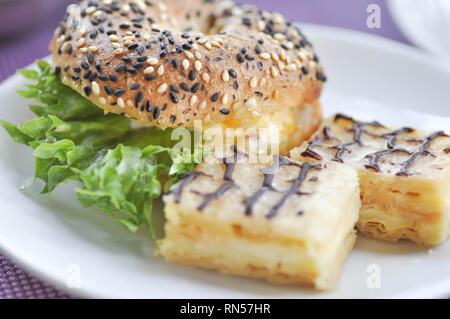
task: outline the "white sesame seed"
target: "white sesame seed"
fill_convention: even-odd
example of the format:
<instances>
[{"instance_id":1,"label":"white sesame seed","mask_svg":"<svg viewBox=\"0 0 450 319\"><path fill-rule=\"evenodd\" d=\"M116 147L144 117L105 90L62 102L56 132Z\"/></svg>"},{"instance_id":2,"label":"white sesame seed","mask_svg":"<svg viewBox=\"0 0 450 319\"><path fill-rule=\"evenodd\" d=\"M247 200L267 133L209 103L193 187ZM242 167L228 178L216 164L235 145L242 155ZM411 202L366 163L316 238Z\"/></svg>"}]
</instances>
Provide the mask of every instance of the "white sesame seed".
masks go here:
<instances>
[{"instance_id":1,"label":"white sesame seed","mask_svg":"<svg viewBox=\"0 0 450 319\"><path fill-rule=\"evenodd\" d=\"M118 48L114 50L113 53L114 55L118 55L123 53L123 49L122 48Z\"/></svg>"},{"instance_id":2,"label":"white sesame seed","mask_svg":"<svg viewBox=\"0 0 450 319\"><path fill-rule=\"evenodd\" d=\"M229 96L228 93L225 93L222 98L222 104L227 104L229 100Z\"/></svg>"},{"instance_id":3,"label":"white sesame seed","mask_svg":"<svg viewBox=\"0 0 450 319\"><path fill-rule=\"evenodd\" d=\"M261 59L267 60L271 58L271 55L269 53L263 52L265 53L262 53L259 55Z\"/></svg>"},{"instance_id":4,"label":"white sesame seed","mask_svg":"<svg viewBox=\"0 0 450 319\"><path fill-rule=\"evenodd\" d=\"M279 57L277 53L273 52L271 54L272 60L277 61L279 60Z\"/></svg>"},{"instance_id":5,"label":"white sesame seed","mask_svg":"<svg viewBox=\"0 0 450 319\"><path fill-rule=\"evenodd\" d=\"M292 64L287 65L285 69L289 71L296 71L297 69L297 65L294 63L290 63Z\"/></svg>"},{"instance_id":6,"label":"white sesame seed","mask_svg":"<svg viewBox=\"0 0 450 319\"><path fill-rule=\"evenodd\" d=\"M198 41L199 44L204 44L208 41L206 39L202 38L201 37Z\"/></svg>"},{"instance_id":7,"label":"white sesame seed","mask_svg":"<svg viewBox=\"0 0 450 319\"><path fill-rule=\"evenodd\" d=\"M121 98L120 97L117 101L118 105L122 108L126 107L125 106L124 100Z\"/></svg>"},{"instance_id":8,"label":"white sesame seed","mask_svg":"<svg viewBox=\"0 0 450 319\"><path fill-rule=\"evenodd\" d=\"M273 37L277 40L278 40L280 41L285 39L285 36L284 35L280 33L276 33Z\"/></svg>"},{"instance_id":9,"label":"white sesame seed","mask_svg":"<svg viewBox=\"0 0 450 319\"><path fill-rule=\"evenodd\" d=\"M145 74L149 74L154 72L154 67L146 67L148 68L144 69L143 73Z\"/></svg>"},{"instance_id":10,"label":"white sesame seed","mask_svg":"<svg viewBox=\"0 0 450 319\"><path fill-rule=\"evenodd\" d=\"M190 62L186 59L185 58L182 62L183 69L186 70L189 68L190 64Z\"/></svg>"},{"instance_id":11,"label":"white sesame seed","mask_svg":"<svg viewBox=\"0 0 450 319\"><path fill-rule=\"evenodd\" d=\"M199 107L201 109L205 109L207 103L205 102L207 101L202 101Z\"/></svg>"},{"instance_id":12,"label":"white sesame seed","mask_svg":"<svg viewBox=\"0 0 450 319\"><path fill-rule=\"evenodd\" d=\"M102 104L106 104L107 102L107 100L103 97L100 98L100 103Z\"/></svg>"},{"instance_id":13,"label":"white sesame seed","mask_svg":"<svg viewBox=\"0 0 450 319\"><path fill-rule=\"evenodd\" d=\"M199 51L196 51L195 54L195 58L197 59L201 59L202 57L202 56Z\"/></svg>"},{"instance_id":14,"label":"white sesame seed","mask_svg":"<svg viewBox=\"0 0 450 319\"><path fill-rule=\"evenodd\" d=\"M99 18L103 13L103 11L101 10L97 10L93 15L94 18Z\"/></svg>"},{"instance_id":15,"label":"white sesame seed","mask_svg":"<svg viewBox=\"0 0 450 319\"><path fill-rule=\"evenodd\" d=\"M160 75L162 75L164 72L164 66L162 65L160 65L157 70L157 74Z\"/></svg>"},{"instance_id":16,"label":"white sesame seed","mask_svg":"<svg viewBox=\"0 0 450 319\"><path fill-rule=\"evenodd\" d=\"M167 90L168 86L166 83L164 83L158 87L157 92L161 94L165 92Z\"/></svg>"},{"instance_id":17,"label":"white sesame seed","mask_svg":"<svg viewBox=\"0 0 450 319\"><path fill-rule=\"evenodd\" d=\"M133 107L133 101L129 100L127 100L127 105L129 108Z\"/></svg>"},{"instance_id":18,"label":"white sesame seed","mask_svg":"<svg viewBox=\"0 0 450 319\"><path fill-rule=\"evenodd\" d=\"M114 49L117 49L121 47L122 46L118 43L115 42L111 43L111 44Z\"/></svg>"},{"instance_id":19,"label":"white sesame seed","mask_svg":"<svg viewBox=\"0 0 450 319\"><path fill-rule=\"evenodd\" d=\"M85 11L86 13L90 15L91 14L97 10L95 6L92 6L88 7Z\"/></svg>"},{"instance_id":20,"label":"white sesame seed","mask_svg":"<svg viewBox=\"0 0 450 319\"><path fill-rule=\"evenodd\" d=\"M197 103L198 99L196 95L192 95L190 99L190 106L193 106Z\"/></svg>"},{"instance_id":21,"label":"white sesame seed","mask_svg":"<svg viewBox=\"0 0 450 319\"><path fill-rule=\"evenodd\" d=\"M266 25L264 21L260 20L259 19L257 26L258 24L258 27L259 31L263 31L265 29Z\"/></svg>"},{"instance_id":22,"label":"white sesame seed","mask_svg":"<svg viewBox=\"0 0 450 319\"><path fill-rule=\"evenodd\" d=\"M156 58L151 58L146 61L151 65L155 65L158 64L159 60Z\"/></svg>"},{"instance_id":23,"label":"white sesame seed","mask_svg":"<svg viewBox=\"0 0 450 319\"><path fill-rule=\"evenodd\" d=\"M203 73L202 75L202 79L206 82L209 82L210 81L210 77L207 73Z\"/></svg>"},{"instance_id":24,"label":"white sesame seed","mask_svg":"<svg viewBox=\"0 0 450 319\"><path fill-rule=\"evenodd\" d=\"M85 43L86 42L85 38L81 38L76 42L76 46L78 47L82 47Z\"/></svg>"},{"instance_id":25,"label":"white sesame seed","mask_svg":"<svg viewBox=\"0 0 450 319\"><path fill-rule=\"evenodd\" d=\"M79 50L83 53L87 53L88 51L89 50L85 47L84 47Z\"/></svg>"},{"instance_id":26,"label":"white sesame seed","mask_svg":"<svg viewBox=\"0 0 450 319\"><path fill-rule=\"evenodd\" d=\"M230 78L229 73L227 70L224 70L222 73L222 80L225 82L229 81Z\"/></svg>"},{"instance_id":27,"label":"white sesame seed","mask_svg":"<svg viewBox=\"0 0 450 319\"><path fill-rule=\"evenodd\" d=\"M251 88L255 88L257 85L257 80L254 76L250 81L250 86Z\"/></svg>"},{"instance_id":28,"label":"white sesame seed","mask_svg":"<svg viewBox=\"0 0 450 319\"><path fill-rule=\"evenodd\" d=\"M206 49L211 50L212 48L212 47L211 43L207 42L205 44Z\"/></svg>"},{"instance_id":29,"label":"white sesame seed","mask_svg":"<svg viewBox=\"0 0 450 319\"><path fill-rule=\"evenodd\" d=\"M273 78L274 76L274 78L278 76L279 74L278 70L273 66L271 66L270 71Z\"/></svg>"},{"instance_id":30,"label":"white sesame seed","mask_svg":"<svg viewBox=\"0 0 450 319\"><path fill-rule=\"evenodd\" d=\"M260 86L265 86L267 84L267 80L264 76L263 78L261 78L260 82Z\"/></svg>"},{"instance_id":31,"label":"white sesame seed","mask_svg":"<svg viewBox=\"0 0 450 319\"><path fill-rule=\"evenodd\" d=\"M190 52L188 51L184 51L186 56L190 59L194 59L194 55Z\"/></svg>"},{"instance_id":32,"label":"white sesame seed","mask_svg":"<svg viewBox=\"0 0 450 319\"><path fill-rule=\"evenodd\" d=\"M112 4L112 0L103 0L103 3L107 6L111 5Z\"/></svg>"},{"instance_id":33,"label":"white sesame seed","mask_svg":"<svg viewBox=\"0 0 450 319\"><path fill-rule=\"evenodd\" d=\"M119 40L118 36L114 34L111 34L109 37L109 39L113 42L118 42Z\"/></svg>"},{"instance_id":34,"label":"white sesame seed","mask_svg":"<svg viewBox=\"0 0 450 319\"><path fill-rule=\"evenodd\" d=\"M99 95L100 93L100 88L97 82L95 81L93 81L92 84L92 91L93 91L95 95Z\"/></svg>"},{"instance_id":35,"label":"white sesame seed","mask_svg":"<svg viewBox=\"0 0 450 319\"><path fill-rule=\"evenodd\" d=\"M202 64L201 62L197 60L196 62L195 60L194 67L196 71L200 71L201 70Z\"/></svg>"},{"instance_id":36,"label":"white sesame seed","mask_svg":"<svg viewBox=\"0 0 450 319\"><path fill-rule=\"evenodd\" d=\"M89 45L88 50L92 52L97 52L98 48L95 46L90 46Z\"/></svg>"},{"instance_id":37,"label":"white sesame seed","mask_svg":"<svg viewBox=\"0 0 450 319\"><path fill-rule=\"evenodd\" d=\"M87 33L87 28L84 26L83 25L80 29L80 35L83 36Z\"/></svg>"}]
</instances>

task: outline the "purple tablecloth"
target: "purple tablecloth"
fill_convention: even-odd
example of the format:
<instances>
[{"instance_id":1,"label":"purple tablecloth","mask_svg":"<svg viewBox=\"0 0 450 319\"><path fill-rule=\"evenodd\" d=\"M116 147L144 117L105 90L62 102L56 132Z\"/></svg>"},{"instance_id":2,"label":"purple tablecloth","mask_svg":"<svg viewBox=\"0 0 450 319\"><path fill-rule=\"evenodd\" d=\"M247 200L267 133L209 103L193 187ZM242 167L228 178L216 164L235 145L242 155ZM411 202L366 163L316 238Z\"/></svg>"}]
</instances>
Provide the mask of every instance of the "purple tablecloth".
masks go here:
<instances>
[{"instance_id":1,"label":"purple tablecloth","mask_svg":"<svg viewBox=\"0 0 450 319\"><path fill-rule=\"evenodd\" d=\"M241 0L237 2L257 4L262 9L280 12L291 20L350 28L383 36L407 43L407 40L403 37L395 26L386 8L385 0L276 0ZM47 47L55 27L62 16L63 11L57 15L47 16L45 22L23 34L10 35L7 39L0 39L0 82L15 73L16 69L26 66L35 60L49 54ZM71 296L55 289L29 274L0 254L0 298L66 298ZM379 4L381 11L381 29L369 29L366 24L367 16L366 11L368 4ZM47 4L53 1L53 3L72 2L68 0L46 0ZM11 21L22 18L22 11L15 16L11 17Z\"/></svg>"}]
</instances>

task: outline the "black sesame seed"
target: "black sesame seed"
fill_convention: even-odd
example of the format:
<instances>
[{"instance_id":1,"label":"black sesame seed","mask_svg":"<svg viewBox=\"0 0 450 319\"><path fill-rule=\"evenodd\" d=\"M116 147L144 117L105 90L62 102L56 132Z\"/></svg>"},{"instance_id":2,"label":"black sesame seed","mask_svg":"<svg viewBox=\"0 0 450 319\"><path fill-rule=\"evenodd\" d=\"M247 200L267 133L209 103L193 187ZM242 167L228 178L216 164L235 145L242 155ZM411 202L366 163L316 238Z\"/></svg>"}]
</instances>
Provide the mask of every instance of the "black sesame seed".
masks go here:
<instances>
[{"instance_id":1,"label":"black sesame seed","mask_svg":"<svg viewBox=\"0 0 450 319\"><path fill-rule=\"evenodd\" d=\"M191 81L195 81L196 75L194 70L191 70L188 75L189 80Z\"/></svg>"},{"instance_id":2,"label":"black sesame seed","mask_svg":"<svg viewBox=\"0 0 450 319\"><path fill-rule=\"evenodd\" d=\"M142 103L142 101L144 97L144 95L142 91L138 92L138 93L135 100L136 104L139 104L141 101Z\"/></svg>"},{"instance_id":3,"label":"black sesame seed","mask_svg":"<svg viewBox=\"0 0 450 319\"><path fill-rule=\"evenodd\" d=\"M248 54L244 57L249 61L251 61L255 60L255 57L250 54Z\"/></svg>"},{"instance_id":4,"label":"black sesame seed","mask_svg":"<svg viewBox=\"0 0 450 319\"><path fill-rule=\"evenodd\" d=\"M261 48L257 45L255 47L255 51L257 54L261 54L262 52Z\"/></svg>"},{"instance_id":5,"label":"black sesame seed","mask_svg":"<svg viewBox=\"0 0 450 319\"><path fill-rule=\"evenodd\" d=\"M79 80L80 78L78 75L74 74L72 76L72 80L75 81Z\"/></svg>"},{"instance_id":6,"label":"black sesame seed","mask_svg":"<svg viewBox=\"0 0 450 319\"><path fill-rule=\"evenodd\" d=\"M234 69L230 68L228 71L229 75L233 78L237 78L237 74Z\"/></svg>"},{"instance_id":7,"label":"black sesame seed","mask_svg":"<svg viewBox=\"0 0 450 319\"><path fill-rule=\"evenodd\" d=\"M243 18L242 19L242 23L245 25L249 27L251 27L251 20L249 18L245 17Z\"/></svg>"},{"instance_id":8,"label":"black sesame seed","mask_svg":"<svg viewBox=\"0 0 450 319\"><path fill-rule=\"evenodd\" d=\"M102 72L102 68L101 64L97 63L96 62L95 67L98 72Z\"/></svg>"},{"instance_id":9,"label":"black sesame seed","mask_svg":"<svg viewBox=\"0 0 450 319\"><path fill-rule=\"evenodd\" d=\"M147 112L151 112L152 110L152 105L150 101L147 101L145 107L145 108Z\"/></svg>"},{"instance_id":10,"label":"black sesame seed","mask_svg":"<svg viewBox=\"0 0 450 319\"><path fill-rule=\"evenodd\" d=\"M161 108L157 107L153 110L153 117L155 120L159 117L160 113L160 109Z\"/></svg>"},{"instance_id":11,"label":"black sesame seed","mask_svg":"<svg viewBox=\"0 0 450 319\"><path fill-rule=\"evenodd\" d=\"M308 75L309 74L309 70L304 66L303 65L301 69L303 73L303 74Z\"/></svg>"},{"instance_id":12,"label":"black sesame seed","mask_svg":"<svg viewBox=\"0 0 450 319\"><path fill-rule=\"evenodd\" d=\"M117 66L115 70L115 71L119 73L127 71L125 70L127 69L125 64L120 64L122 65Z\"/></svg>"},{"instance_id":13,"label":"black sesame seed","mask_svg":"<svg viewBox=\"0 0 450 319\"><path fill-rule=\"evenodd\" d=\"M157 77L154 75L146 75L145 78L146 81L152 81L156 79Z\"/></svg>"},{"instance_id":14,"label":"black sesame seed","mask_svg":"<svg viewBox=\"0 0 450 319\"><path fill-rule=\"evenodd\" d=\"M132 60L132 58L128 56L124 57L122 57L121 60L127 63L131 62Z\"/></svg>"},{"instance_id":15,"label":"black sesame seed","mask_svg":"<svg viewBox=\"0 0 450 319\"><path fill-rule=\"evenodd\" d=\"M87 62L83 61L81 63L81 67L86 70L90 69L89 68L89 64Z\"/></svg>"},{"instance_id":16,"label":"black sesame seed","mask_svg":"<svg viewBox=\"0 0 450 319\"><path fill-rule=\"evenodd\" d=\"M74 72L78 72L77 73L81 72L81 68L79 67L75 67L73 68Z\"/></svg>"},{"instance_id":17,"label":"black sesame seed","mask_svg":"<svg viewBox=\"0 0 450 319\"><path fill-rule=\"evenodd\" d=\"M134 75L138 73L138 70L136 68L130 67L132 68L127 68L127 72Z\"/></svg>"},{"instance_id":18,"label":"black sesame seed","mask_svg":"<svg viewBox=\"0 0 450 319\"><path fill-rule=\"evenodd\" d=\"M144 62L138 62L133 65L133 67L137 69L143 68L145 66Z\"/></svg>"},{"instance_id":19,"label":"black sesame seed","mask_svg":"<svg viewBox=\"0 0 450 319\"><path fill-rule=\"evenodd\" d=\"M175 94L171 93L170 94L170 99L171 99L174 104L175 102L175 104L179 102L179 99Z\"/></svg>"},{"instance_id":20,"label":"black sesame seed","mask_svg":"<svg viewBox=\"0 0 450 319\"><path fill-rule=\"evenodd\" d=\"M104 86L104 88L105 92L109 95L113 94L113 90L108 86Z\"/></svg>"},{"instance_id":21,"label":"black sesame seed","mask_svg":"<svg viewBox=\"0 0 450 319\"><path fill-rule=\"evenodd\" d=\"M130 25L126 23L123 23L118 26L122 29L126 29L130 28Z\"/></svg>"},{"instance_id":22,"label":"black sesame seed","mask_svg":"<svg viewBox=\"0 0 450 319\"><path fill-rule=\"evenodd\" d=\"M110 81L115 82L119 81L118 80L118 79L117 75L113 74L109 74L108 76L110 80Z\"/></svg>"},{"instance_id":23,"label":"black sesame seed","mask_svg":"<svg viewBox=\"0 0 450 319\"><path fill-rule=\"evenodd\" d=\"M228 109L221 109L220 112L221 113L225 115L229 115L230 114L230 110Z\"/></svg>"},{"instance_id":24,"label":"black sesame seed","mask_svg":"<svg viewBox=\"0 0 450 319\"><path fill-rule=\"evenodd\" d=\"M238 61L241 63L244 63L245 61L244 56L243 58L242 54L238 53L236 56Z\"/></svg>"},{"instance_id":25,"label":"black sesame seed","mask_svg":"<svg viewBox=\"0 0 450 319\"><path fill-rule=\"evenodd\" d=\"M176 68L180 67L179 66L179 63L177 58L173 58L171 61L172 65Z\"/></svg>"},{"instance_id":26,"label":"black sesame seed","mask_svg":"<svg viewBox=\"0 0 450 319\"><path fill-rule=\"evenodd\" d=\"M172 115L170 118L171 125L172 124L174 124L176 120L176 116Z\"/></svg>"},{"instance_id":27,"label":"black sesame seed","mask_svg":"<svg viewBox=\"0 0 450 319\"><path fill-rule=\"evenodd\" d=\"M170 90L175 93L179 93L179 90L177 86L173 84L170 85Z\"/></svg>"},{"instance_id":28,"label":"black sesame seed","mask_svg":"<svg viewBox=\"0 0 450 319\"><path fill-rule=\"evenodd\" d=\"M190 91L190 87L189 86L186 82L182 82L180 85L180 86L184 91L188 92Z\"/></svg>"},{"instance_id":29,"label":"black sesame seed","mask_svg":"<svg viewBox=\"0 0 450 319\"><path fill-rule=\"evenodd\" d=\"M98 75L97 77L102 81L107 81L108 79L108 77L104 75Z\"/></svg>"},{"instance_id":30,"label":"black sesame seed","mask_svg":"<svg viewBox=\"0 0 450 319\"><path fill-rule=\"evenodd\" d=\"M140 84L138 83L136 83L131 86L131 90L138 90L140 88Z\"/></svg>"},{"instance_id":31,"label":"black sesame seed","mask_svg":"<svg viewBox=\"0 0 450 319\"><path fill-rule=\"evenodd\" d=\"M92 82L97 78L97 73L93 72L95 73L92 73L89 77L89 81Z\"/></svg>"},{"instance_id":32,"label":"black sesame seed","mask_svg":"<svg viewBox=\"0 0 450 319\"><path fill-rule=\"evenodd\" d=\"M91 76L92 72L91 70L88 70L83 76L84 79L87 79Z\"/></svg>"},{"instance_id":33,"label":"black sesame seed","mask_svg":"<svg viewBox=\"0 0 450 319\"><path fill-rule=\"evenodd\" d=\"M61 72L61 67L57 66L54 71L55 75L59 75Z\"/></svg>"},{"instance_id":34,"label":"black sesame seed","mask_svg":"<svg viewBox=\"0 0 450 319\"><path fill-rule=\"evenodd\" d=\"M137 59L138 62L144 62L149 58L146 56L138 56Z\"/></svg>"},{"instance_id":35,"label":"black sesame seed","mask_svg":"<svg viewBox=\"0 0 450 319\"><path fill-rule=\"evenodd\" d=\"M117 89L114 91L114 95L117 97L119 97L123 95L126 91L125 89Z\"/></svg>"},{"instance_id":36,"label":"black sesame seed","mask_svg":"<svg viewBox=\"0 0 450 319\"><path fill-rule=\"evenodd\" d=\"M236 81L234 81L233 86L234 89L237 90L239 86L238 87L238 82Z\"/></svg>"},{"instance_id":37,"label":"black sesame seed","mask_svg":"<svg viewBox=\"0 0 450 319\"><path fill-rule=\"evenodd\" d=\"M212 102L216 102L218 100L219 96L219 95L220 94L216 93L212 95L211 100Z\"/></svg>"},{"instance_id":38,"label":"black sesame seed","mask_svg":"<svg viewBox=\"0 0 450 319\"><path fill-rule=\"evenodd\" d=\"M197 93L199 89L200 85L198 82L194 84L191 88L191 92L193 93Z\"/></svg>"},{"instance_id":39,"label":"black sesame seed","mask_svg":"<svg viewBox=\"0 0 450 319\"><path fill-rule=\"evenodd\" d=\"M91 87L89 86L85 86L84 88L84 92L86 96L90 96L91 92Z\"/></svg>"},{"instance_id":40,"label":"black sesame seed","mask_svg":"<svg viewBox=\"0 0 450 319\"><path fill-rule=\"evenodd\" d=\"M72 55L73 50L73 46L71 45L69 45L66 51L66 53L70 55L71 53Z\"/></svg>"},{"instance_id":41,"label":"black sesame seed","mask_svg":"<svg viewBox=\"0 0 450 319\"><path fill-rule=\"evenodd\" d=\"M327 78L325 74L319 71L316 72L317 80L325 82L327 81Z\"/></svg>"},{"instance_id":42,"label":"black sesame seed","mask_svg":"<svg viewBox=\"0 0 450 319\"><path fill-rule=\"evenodd\" d=\"M127 47L128 49L128 50L132 51L130 50L135 50L138 46L138 44L134 43L135 44L131 44Z\"/></svg>"}]
</instances>

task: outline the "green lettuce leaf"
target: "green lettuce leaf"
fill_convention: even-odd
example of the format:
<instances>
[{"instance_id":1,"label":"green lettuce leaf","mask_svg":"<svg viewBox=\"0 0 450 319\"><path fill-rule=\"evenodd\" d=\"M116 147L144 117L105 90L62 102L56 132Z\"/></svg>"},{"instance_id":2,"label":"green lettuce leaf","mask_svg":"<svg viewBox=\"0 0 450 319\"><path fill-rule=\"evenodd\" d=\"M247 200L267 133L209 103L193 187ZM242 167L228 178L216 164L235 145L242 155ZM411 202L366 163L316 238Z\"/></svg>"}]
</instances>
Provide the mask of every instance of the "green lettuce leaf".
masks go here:
<instances>
[{"instance_id":1,"label":"green lettuce leaf","mask_svg":"<svg viewBox=\"0 0 450 319\"><path fill-rule=\"evenodd\" d=\"M96 207L106 212L113 218L134 233L142 225L146 225L153 237L152 220L152 211L153 201L158 197L183 175L194 169L198 154L203 155L202 146L197 146L195 155L173 148L176 142L171 140L172 129L163 130L155 127L133 129L130 120L123 116L112 114L104 115L103 111L79 94L61 83L49 64L43 61L36 61L40 71L28 70L19 70L23 76L38 83L27 85L28 90L18 91L21 96L38 100L44 105L30 105L30 109L38 116L19 125L0 120L1 124L15 142L32 147L35 160L35 178L41 179L45 184L42 193L52 192L60 185L72 180L79 181L82 186L76 189L78 198L85 207Z\"/></svg>"}]
</instances>

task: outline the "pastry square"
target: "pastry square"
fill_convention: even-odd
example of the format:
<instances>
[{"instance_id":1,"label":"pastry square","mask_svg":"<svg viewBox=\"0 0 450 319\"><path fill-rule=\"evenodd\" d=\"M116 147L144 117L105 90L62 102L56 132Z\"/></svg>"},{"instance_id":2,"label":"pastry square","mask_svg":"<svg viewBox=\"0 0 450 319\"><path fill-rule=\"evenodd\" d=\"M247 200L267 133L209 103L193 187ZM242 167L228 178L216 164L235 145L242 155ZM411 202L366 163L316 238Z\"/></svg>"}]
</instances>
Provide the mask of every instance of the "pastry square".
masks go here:
<instances>
[{"instance_id":1,"label":"pastry square","mask_svg":"<svg viewBox=\"0 0 450 319\"><path fill-rule=\"evenodd\" d=\"M411 240L422 246L432 246L444 242L450 234L450 137L442 131L426 132L407 127L395 128L386 127L377 122L363 122L344 115L338 114L326 120L321 129L311 141L291 151L291 156L298 160L314 160L318 162L336 162L346 164L357 168L361 187L362 208L357 226L362 233L374 238L390 241L396 241L403 238Z\"/></svg>"},{"instance_id":2,"label":"pastry square","mask_svg":"<svg viewBox=\"0 0 450 319\"><path fill-rule=\"evenodd\" d=\"M216 270L222 273L262 278L272 282L290 284L308 284L322 290L328 290L335 287L343 264L355 241L355 226L360 206L358 178L354 168L331 163L325 165L306 162L302 163L277 155L256 163L250 160L247 155L234 148L235 154L223 159L211 156L192 173L188 175L172 188L171 193L164 197L166 219L165 238L159 241L159 250L166 260L186 265Z\"/></svg>"}]
</instances>

